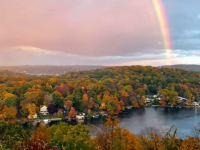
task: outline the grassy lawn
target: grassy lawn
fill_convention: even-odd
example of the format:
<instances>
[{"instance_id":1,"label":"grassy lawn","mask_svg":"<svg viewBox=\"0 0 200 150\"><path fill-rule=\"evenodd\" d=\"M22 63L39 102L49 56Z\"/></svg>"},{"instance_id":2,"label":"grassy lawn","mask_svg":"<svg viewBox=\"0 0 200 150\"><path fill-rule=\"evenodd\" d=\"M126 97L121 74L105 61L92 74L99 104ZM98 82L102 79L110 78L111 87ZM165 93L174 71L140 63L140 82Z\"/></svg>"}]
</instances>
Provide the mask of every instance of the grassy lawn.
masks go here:
<instances>
[{"instance_id":1,"label":"grassy lawn","mask_svg":"<svg viewBox=\"0 0 200 150\"><path fill-rule=\"evenodd\" d=\"M40 114L39 118L40 116L40 119L46 119L53 118L53 114L44 115Z\"/></svg>"}]
</instances>

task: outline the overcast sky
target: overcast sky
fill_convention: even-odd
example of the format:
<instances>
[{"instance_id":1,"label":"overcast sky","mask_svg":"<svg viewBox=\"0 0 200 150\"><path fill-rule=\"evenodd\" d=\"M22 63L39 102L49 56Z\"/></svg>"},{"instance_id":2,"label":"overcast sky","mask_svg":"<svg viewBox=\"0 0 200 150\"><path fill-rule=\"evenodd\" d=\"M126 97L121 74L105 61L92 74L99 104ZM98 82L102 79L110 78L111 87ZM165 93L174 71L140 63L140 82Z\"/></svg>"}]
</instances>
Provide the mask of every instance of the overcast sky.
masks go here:
<instances>
[{"instance_id":1,"label":"overcast sky","mask_svg":"<svg viewBox=\"0 0 200 150\"><path fill-rule=\"evenodd\" d=\"M200 64L200 0L162 0L166 12L171 39L172 46L170 56L167 56L165 48L163 46L163 41L160 28L156 14L151 0L0 0L0 65L151 65L156 66L174 64Z\"/></svg>"}]
</instances>

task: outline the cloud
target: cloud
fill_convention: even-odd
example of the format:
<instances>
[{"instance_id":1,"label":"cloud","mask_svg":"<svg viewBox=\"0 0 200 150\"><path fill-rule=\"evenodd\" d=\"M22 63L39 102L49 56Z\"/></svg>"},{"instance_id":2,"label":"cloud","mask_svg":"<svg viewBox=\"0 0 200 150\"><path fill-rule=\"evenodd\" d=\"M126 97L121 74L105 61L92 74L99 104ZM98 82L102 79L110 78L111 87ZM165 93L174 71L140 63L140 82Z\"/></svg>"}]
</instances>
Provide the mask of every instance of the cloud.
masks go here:
<instances>
[{"instance_id":1,"label":"cloud","mask_svg":"<svg viewBox=\"0 0 200 150\"><path fill-rule=\"evenodd\" d=\"M163 40L155 11L151 1L147 0L140 0L136 1L130 0L72 0L61 0L57 1L53 0L21 0L15 1L11 0L1 1L0 10L0 65L48 64L55 65L81 64L106 65L110 65L129 64L129 62L142 63L142 60L155 64L154 61L158 63L158 60L162 60L163 63L170 59L174 63L181 59L190 61L186 57L191 55L195 58L199 53L200 47L199 38L200 40L199 20L196 15L200 14L199 7L200 1L196 0L182 2L182 0L162 0L167 16L171 37L172 46L170 54L164 49Z\"/></svg>"},{"instance_id":2,"label":"cloud","mask_svg":"<svg viewBox=\"0 0 200 150\"><path fill-rule=\"evenodd\" d=\"M122 66L127 65L140 65L149 66L147 65L156 66L170 65L177 64L196 64L200 65L200 57L198 56L194 56L196 57L190 57L174 58L165 59L151 60L141 60L133 61L119 64Z\"/></svg>"},{"instance_id":3,"label":"cloud","mask_svg":"<svg viewBox=\"0 0 200 150\"><path fill-rule=\"evenodd\" d=\"M133 1L131 0L110 0L106 1L98 0L89 0L85 1L77 0L73 1L69 0L62 0L58 1L50 0L40 0L28 1L24 0L14 1L9 0L1 3L0 10L0 21L3 22L0 26L0 34L1 32L0 42L2 40L1 49L22 45L26 45L32 47L39 47L42 49L47 49L50 51L57 51L64 52L76 55L89 56L124 56L134 54L139 52L142 53L146 53L145 49L152 48L156 50L151 53L157 53L156 49L164 48L163 47L163 41L155 12L152 3L148 0Z\"/></svg>"},{"instance_id":4,"label":"cloud","mask_svg":"<svg viewBox=\"0 0 200 150\"><path fill-rule=\"evenodd\" d=\"M60 56L69 57L75 56L77 55L70 54L64 53L66 52L52 51L48 50L34 47L26 46L16 46L18 47L10 48L12 51L12 49L16 51L22 51L36 53L39 55L41 54L50 55Z\"/></svg>"}]
</instances>

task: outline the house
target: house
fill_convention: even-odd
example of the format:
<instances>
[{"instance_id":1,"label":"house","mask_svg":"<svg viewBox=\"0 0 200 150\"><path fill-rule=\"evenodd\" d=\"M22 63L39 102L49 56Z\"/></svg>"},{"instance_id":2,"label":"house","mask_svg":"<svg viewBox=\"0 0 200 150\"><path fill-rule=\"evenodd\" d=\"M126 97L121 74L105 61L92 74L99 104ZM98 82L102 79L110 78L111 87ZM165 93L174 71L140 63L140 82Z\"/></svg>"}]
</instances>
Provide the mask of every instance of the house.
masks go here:
<instances>
[{"instance_id":1,"label":"house","mask_svg":"<svg viewBox=\"0 0 200 150\"><path fill-rule=\"evenodd\" d=\"M46 115L49 114L48 109L47 111L47 106L46 105L42 105L41 107L40 105L40 114Z\"/></svg>"},{"instance_id":2,"label":"house","mask_svg":"<svg viewBox=\"0 0 200 150\"><path fill-rule=\"evenodd\" d=\"M178 96L178 97L181 103L182 102L187 100L187 99L183 97Z\"/></svg>"},{"instance_id":3,"label":"house","mask_svg":"<svg viewBox=\"0 0 200 150\"><path fill-rule=\"evenodd\" d=\"M76 119L80 120L84 120L85 118L85 116L81 114L77 115L76 114Z\"/></svg>"},{"instance_id":4,"label":"house","mask_svg":"<svg viewBox=\"0 0 200 150\"><path fill-rule=\"evenodd\" d=\"M194 103L193 101L192 106L197 107L195 106L199 106L199 103L195 102Z\"/></svg>"},{"instance_id":5,"label":"house","mask_svg":"<svg viewBox=\"0 0 200 150\"><path fill-rule=\"evenodd\" d=\"M156 97L157 99L157 95L153 95L154 100Z\"/></svg>"},{"instance_id":6,"label":"house","mask_svg":"<svg viewBox=\"0 0 200 150\"><path fill-rule=\"evenodd\" d=\"M37 113L36 112L34 116L33 114L32 118L31 117L30 115L28 115L28 119L33 119L37 119L38 117Z\"/></svg>"},{"instance_id":7,"label":"house","mask_svg":"<svg viewBox=\"0 0 200 150\"><path fill-rule=\"evenodd\" d=\"M147 98L145 100L145 104L147 104L151 103L151 99Z\"/></svg>"}]
</instances>

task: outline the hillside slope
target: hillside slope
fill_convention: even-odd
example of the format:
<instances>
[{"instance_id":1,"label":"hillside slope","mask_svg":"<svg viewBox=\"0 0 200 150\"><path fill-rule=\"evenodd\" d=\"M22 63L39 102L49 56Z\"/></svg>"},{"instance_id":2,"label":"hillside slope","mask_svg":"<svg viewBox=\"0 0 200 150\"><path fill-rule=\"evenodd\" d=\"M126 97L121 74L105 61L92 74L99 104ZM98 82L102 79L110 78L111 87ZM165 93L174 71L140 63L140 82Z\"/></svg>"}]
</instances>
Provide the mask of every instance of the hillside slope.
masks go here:
<instances>
[{"instance_id":1,"label":"hillside slope","mask_svg":"<svg viewBox=\"0 0 200 150\"><path fill-rule=\"evenodd\" d=\"M189 71L193 71L200 72L200 65L186 65L182 64L184 65L181 64L180 65L176 65L166 66L162 66L162 68L175 68Z\"/></svg>"},{"instance_id":2,"label":"hillside slope","mask_svg":"<svg viewBox=\"0 0 200 150\"><path fill-rule=\"evenodd\" d=\"M65 74L69 72L74 72L86 70L93 70L97 69L106 68L105 66L88 66L82 65L84 66L79 65L76 65L72 66L0 66L0 70L6 70L18 73L24 73L34 75L60 75Z\"/></svg>"}]
</instances>

